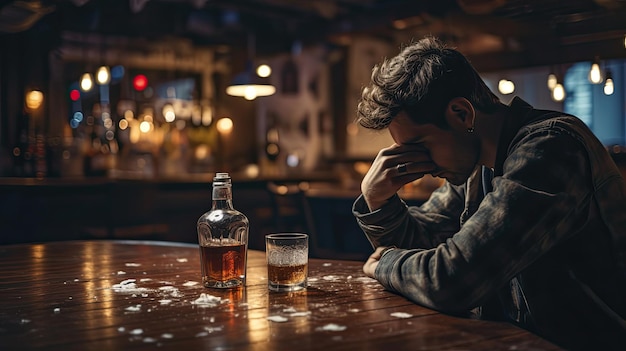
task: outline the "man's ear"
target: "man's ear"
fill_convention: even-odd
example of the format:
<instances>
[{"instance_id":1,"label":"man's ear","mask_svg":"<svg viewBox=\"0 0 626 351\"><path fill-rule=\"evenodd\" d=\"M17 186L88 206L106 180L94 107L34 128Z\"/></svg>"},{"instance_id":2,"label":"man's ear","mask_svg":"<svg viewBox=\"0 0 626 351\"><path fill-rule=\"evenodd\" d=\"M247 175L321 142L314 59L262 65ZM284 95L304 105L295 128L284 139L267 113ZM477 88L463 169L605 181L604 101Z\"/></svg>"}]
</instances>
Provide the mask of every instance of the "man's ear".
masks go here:
<instances>
[{"instance_id":1,"label":"man's ear","mask_svg":"<svg viewBox=\"0 0 626 351\"><path fill-rule=\"evenodd\" d=\"M473 129L474 127L475 111L471 102L465 98L457 97L450 100L446 108L445 113L446 120L449 126L454 129L464 130Z\"/></svg>"}]
</instances>

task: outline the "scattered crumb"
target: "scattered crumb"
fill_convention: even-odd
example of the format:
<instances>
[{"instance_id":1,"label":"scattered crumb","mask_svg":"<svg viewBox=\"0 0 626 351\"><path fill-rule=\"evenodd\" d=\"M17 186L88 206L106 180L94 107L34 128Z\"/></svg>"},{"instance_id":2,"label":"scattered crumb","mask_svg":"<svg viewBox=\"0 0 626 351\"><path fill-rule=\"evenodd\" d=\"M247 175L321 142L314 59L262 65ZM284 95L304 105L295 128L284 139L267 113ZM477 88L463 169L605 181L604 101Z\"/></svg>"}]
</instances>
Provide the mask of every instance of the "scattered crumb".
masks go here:
<instances>
[{"instance_id":1,"label":"scattered crumb","mask_svg":"<svg viewBox=\"0 0 626 351\"><path fill-rule=\"evenodd\" d=\"M169 333L163 333L161 336L161 338L166 339L171 339L173 338L173 334Z\"/></svg>"},{"instance_id":2,"label":"scattered crumb","mask_svg":"<svg viewBox=\"0 0 626 351\"><path fill-rule=\"evenodd\" d=\"M186 258L177 258L176 260L181 263L188 262L188 259Z\"/></svg>"},{"instance_id":3,"label":"scattered crumb","mask_svg":"<svg viewBox=\"0 0 626 351\"><path fill-rule=\"evenodd\" d=\"M408 313L402 312L395 312L390 314L391 316L399 318L409 318L413 317L413 315Z\"/></svg>"},{"instance_id":4,"label":"scattered crumb","mask_svg":"<svg viewBox=\"0 0 626 351\"><path fill-rule=\"evenodd\" d=\"M124 275L127 273L124 271L119 271L118 270L117 275Z\"/></svg>"},{"instance_id":5,"label":"scattered crumb","mask_svg":"<svg viewBox=\"0 0 626 351\"><path fill-rule=\"evenodd\" d=\"M191 302L192 304L197 305L203 307L214 307L222 303L228 302L228 298L223 300L219 297L204 293L201 293L199 297L195 300Z\"/></svg>"},{"instance_id":6,"label":"scattered crumb","mask_svg":"<svg viewBox=\"0 0 626 351\"><path fill-rule=\"evenodd\" d=\"M328 276L323 276L322 279L329 281L333 281L340 280L341 278L340 276L334 275L326 275Z\"/></svg>"},{"instance_id":7,"label":"scattered crumb","mask_svg":"<svg viewBox=\"0 0 626 351\"><path fill-rule=\"evenodd\" d=\"M321 327L316 328L316 330L331 331L342 331L347 329L347 327L345 326L340 325L332 323L328 324L327 324Z\"/></svg>"},{"instance_id":8,"label":"scattered crumb","mask_svg":"<svg viewBox=\"0 0 626 351\"><path fill-rule=\"evenodd\" d=\"M60 308L56 307L58 308L54 308L53 312L56 313L60 313Z\"/></svg>"},{"instance_id":9,"label":"scattered crumb","mask_svg":"<svg viewBox=\"0 0 626 351\"><path fill-rule=\"evenodd\" d=\"M125 263L125 266L128 267L138 267L142 265L138 263L137 263Z\"/></svg>"},{"instance_id":10,"label":"scattered crumb","mask_svg":"<svg viewBox=\"0 0 626 351\"><path fill-rule=\"evenodd\" d=\"M127 311L134 312L137 312L141 310L141 305L139 304L134 306L130 306L124 309Z\"/></svg>"},{"instance_id":11,"label":"scattered crumb","mask_svg":"<svg viewBox=\"0 0 626 351\"><path fill-rule=\"evenodd\" d=\"M194 286L199 284L199 282L193 281L188 281L181 285L189 287L191 286Z\"/></svg>"},{"instance_id":12,"label":"scattered crumb","mask_svg":"<svg viewBox=\"0 0 626 351\"><path fill-rule=\"evenodd\" d=\"M134 329L129 332L132 335L141 335L143 333L143 329L137 328L138 329Z\"/></svg>"},{"instance_id":13,"label":"scattered crumb","mask_svg":"<svg viewBox=\"0 0 626 351\"><path fill-rule=\"evenodd\" d=\"M288 320L287 318L282 316L276 315L272 316L268 316L267 319L273 322L279 322L277 323L283 322L287 322Z\"/></svg>"}]
</instances>

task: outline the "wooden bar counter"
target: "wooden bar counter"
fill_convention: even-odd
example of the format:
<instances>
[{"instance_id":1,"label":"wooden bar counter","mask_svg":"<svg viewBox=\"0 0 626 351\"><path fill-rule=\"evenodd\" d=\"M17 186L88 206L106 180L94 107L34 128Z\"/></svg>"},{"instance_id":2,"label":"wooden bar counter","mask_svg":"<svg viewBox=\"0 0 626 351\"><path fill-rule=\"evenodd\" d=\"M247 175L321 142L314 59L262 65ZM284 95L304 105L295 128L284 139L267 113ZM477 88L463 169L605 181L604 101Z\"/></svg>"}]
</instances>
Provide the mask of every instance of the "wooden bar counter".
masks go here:
<instances>
[{"instance_id":1,"label":"wooden bar counter","mask_svg":"<svg viewBox=\"0 0 626 351\"><path fill-rule=\"evenodd\" d=\"M248 279L246 288L228 290L208 289L201 286L198 245L151 241L103 241L74 241L0 246L0 350L9 350L236 350L559 350L556 346L528 332L508 324L464 319L451 317L414 304L402 297L384 290L377 282L362 274L362 262L354 261L311 259L309 269L309 284L307 290L290 293L268 292L265 252L252 250L248 253Z\"/></svg>"}]
</instances>

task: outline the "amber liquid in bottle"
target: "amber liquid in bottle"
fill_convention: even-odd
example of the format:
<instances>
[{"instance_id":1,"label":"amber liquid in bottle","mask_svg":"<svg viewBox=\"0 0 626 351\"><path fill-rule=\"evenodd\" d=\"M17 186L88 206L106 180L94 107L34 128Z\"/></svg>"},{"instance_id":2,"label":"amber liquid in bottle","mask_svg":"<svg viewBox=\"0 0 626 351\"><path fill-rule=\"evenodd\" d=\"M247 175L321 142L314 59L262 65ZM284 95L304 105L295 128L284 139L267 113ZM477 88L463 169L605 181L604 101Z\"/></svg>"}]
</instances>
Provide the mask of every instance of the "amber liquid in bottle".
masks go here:
<instances>
[{"instance_id":1,"label":"amber liquid in bottle","mask_svg":"<svg viewBox=\"0 0 626 351\"><path fill-rule=\"evenodd\" d=\"M198 219L197 226L200 254L203 286L213 288L231 288L245 285L249 221L245 215L233 208L232 199L231 179L227 173L216 173L213 184L212 208Z\"/></svg>"}]
</instances>

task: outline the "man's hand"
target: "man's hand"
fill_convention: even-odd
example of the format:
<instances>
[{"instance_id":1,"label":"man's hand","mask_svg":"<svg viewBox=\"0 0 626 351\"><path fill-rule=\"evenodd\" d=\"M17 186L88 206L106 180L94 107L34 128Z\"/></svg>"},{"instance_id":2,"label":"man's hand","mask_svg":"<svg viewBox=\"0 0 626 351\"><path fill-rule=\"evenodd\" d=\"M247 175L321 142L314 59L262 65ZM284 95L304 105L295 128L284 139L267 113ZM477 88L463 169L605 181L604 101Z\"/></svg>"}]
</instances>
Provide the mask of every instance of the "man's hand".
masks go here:
<instances>
[{"instance_id":1,"label":"man's hand","mask_svg":"<svg viewBox=\"0 0 626 351\"><path fill-rule=\"evenodd\" d=\"M364 178L361 184L361 191L368 206L371 211L377 210L404 185L422 177L426 174L435 171L435 164L431 161L427 151L421 144L405 144L399 145L395 144L381 150L378 154Z\"/></svg>"},{"instance_id":2,"label":"man's hand","mask_svg":"<svg viewBox=\"0 0 626 351\"><path fill-rule=\"evenodd\" d=\"M369 257L363 267L363 271L368 277L373 278L374 278L374 273L377 266L381 257L381 253L386 247L382 246L377 248L376 249Z\"/></svg>"}]
</instances>

